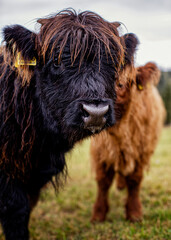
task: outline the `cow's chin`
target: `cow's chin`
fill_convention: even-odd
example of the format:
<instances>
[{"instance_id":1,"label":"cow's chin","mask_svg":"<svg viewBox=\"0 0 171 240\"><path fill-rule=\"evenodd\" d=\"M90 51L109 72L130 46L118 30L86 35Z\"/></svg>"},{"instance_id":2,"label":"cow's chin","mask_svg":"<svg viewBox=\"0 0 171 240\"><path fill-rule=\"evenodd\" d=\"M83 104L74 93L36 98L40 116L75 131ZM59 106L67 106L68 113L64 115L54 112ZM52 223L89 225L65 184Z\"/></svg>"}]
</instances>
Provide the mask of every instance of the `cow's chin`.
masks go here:
<instances>
[{"instance_id":1,"label":"cow's chin","mask_svg":"<svg viewBox=\"0 0 171 240\"><path fill-rule=\"evenodd\" d=\"M62 131L63 137L69 144L71 146L72 146L77 142L92 135L91 131L88 130L83 128L75 128L68 126L66 127L68 128L66 128Z\"/></svg>"},{"instance_id":2,"label":"cow's chin","mask_svg":"<svg viewBox=\"0 0 171 240\"><path fill-rule=\"evenodd\" d=\"M60 130L62 130L61 134L62 132L63 139L67 142L70 147L70 148L74 146L74 144L80 141L90 137L95 134L97 134L101 132L104 128L105 127L101 128L97 127L93 127L89 129L87 129L83 127L79 127L77 128L72 126L68 126L63 129Z\"/></svg>"}]
</instances>

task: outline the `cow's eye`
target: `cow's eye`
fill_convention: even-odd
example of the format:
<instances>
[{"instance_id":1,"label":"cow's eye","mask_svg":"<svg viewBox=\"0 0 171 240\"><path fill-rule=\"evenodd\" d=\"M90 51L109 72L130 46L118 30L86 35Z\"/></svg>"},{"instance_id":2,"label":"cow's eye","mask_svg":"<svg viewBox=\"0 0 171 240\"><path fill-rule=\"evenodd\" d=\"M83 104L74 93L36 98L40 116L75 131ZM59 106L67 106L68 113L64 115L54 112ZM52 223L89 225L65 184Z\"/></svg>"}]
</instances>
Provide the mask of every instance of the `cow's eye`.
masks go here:
<instances>
[{"instance_id":1,"label":"cow's eye","mask_svg":"<svg viewBox=\"0 0 171 240\"><path fill-rule=\"evenodd\" d=\"M54 58L53 62L54 72L56 75L60 75L64 72L65 68L64 64L61 60L60 63L58 58Z\"/></svg>"},{"instance_id":2,"label":"cow's eye","mask_svg":"<svg viewBox=\"0 0 171 240\"><path fill-rule=\"evenodd\" d=\"M59 59L58 58L54 58L53 63L54 67L57 67L55 68L59 67Z\"/></svg>"},{"instance_id":3,"label":"cow's eye","mask_svg":"<svg viewBox=\"0 0 171 240\"><path fill-rule=\"evenodd\" d=\"M119 88L123 88L123 84L119 83L118 86Z\"/></svg>"}]
</instances>

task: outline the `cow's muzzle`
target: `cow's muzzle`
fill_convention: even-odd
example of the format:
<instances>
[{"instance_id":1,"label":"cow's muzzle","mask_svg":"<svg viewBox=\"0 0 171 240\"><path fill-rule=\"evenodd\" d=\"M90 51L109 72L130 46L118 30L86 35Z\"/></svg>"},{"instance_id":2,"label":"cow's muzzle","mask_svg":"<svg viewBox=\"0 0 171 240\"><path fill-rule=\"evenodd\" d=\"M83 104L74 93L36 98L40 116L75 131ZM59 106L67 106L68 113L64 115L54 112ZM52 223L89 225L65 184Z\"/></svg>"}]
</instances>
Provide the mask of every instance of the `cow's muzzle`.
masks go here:
<instances>
[{"instance_id":1,"label":"cow's muzzle","mask_svg":"<svg viewBox=\"0 0 171 240\"><path fill-rule=\"evenodd\" d=\"M66 109L66 113L64 117L64 122L66 123L66 127L72 129L83 130L83 128L86 132L83 131L85 133L88 135L91 133L97 133L101 131L103 129L111 126L115 124L115 117L113 100L109 99L92 99L90 100L78 99L71 103L70 103Z\"/></svg>"},{"instance_id":2,"label":"cow's muzzle","mask_svg":"<svg viewBox=\"0 0 171 240\"><path fill-rule=\"evenodd\" d=\"M107 126L110 126L114 124L114 114L112 110L112 106L109 100L103 101L98 101L87 103L89 102L82 103L82 117L84 124L84 128L91 131L93 133L97 133Z\"/></svg>"},{"instance_id":3,"label":"cow's muzzle","mask_svg":"<svg viewBox=\"0 0 171 240\"><path fill-rule=\"evenodd\" d=\"M104 105L100 104L97 106L93 104L83 104L83 109L84 117L83 115L84 127L85 129L89 129L90 131L94 133L99 131L103 128L106 123L106 119L105 115L106 115L109 109L109 105Z\"/></svg>"}]
</instances>

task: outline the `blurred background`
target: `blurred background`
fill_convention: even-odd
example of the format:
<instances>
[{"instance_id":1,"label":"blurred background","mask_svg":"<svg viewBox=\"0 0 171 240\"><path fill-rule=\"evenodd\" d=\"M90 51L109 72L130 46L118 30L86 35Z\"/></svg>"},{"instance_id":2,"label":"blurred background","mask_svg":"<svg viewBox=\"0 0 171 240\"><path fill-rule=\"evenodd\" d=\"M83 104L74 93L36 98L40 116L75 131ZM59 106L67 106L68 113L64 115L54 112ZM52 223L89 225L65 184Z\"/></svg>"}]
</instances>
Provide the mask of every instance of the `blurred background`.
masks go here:
<instances>
[{"instance_id":1,"label":"blurred background","mask_svg":"<svg viewBox=\"0 0 171 240\"><path fill-rule=\"evenodd\" d=\"M99 14L108 21L118 21L123 23L127 27L123 29L123 33L132 32L138 36L140 42L136 56L136 65L138 66L146 63L149 61L155 62L162 71L161 80L159 86L159 90L164 100L168 114L166 123L171 125L171 1L169 0L104 0L87 0L85 1L77 0L6 0L0 0L0 42L3 40L2 31L4 26L12 24L20 24L36 32L36 21L37 19L57 12L63 9L71 7L78 11L90 10Z\"/></svg>"}]
</instances>

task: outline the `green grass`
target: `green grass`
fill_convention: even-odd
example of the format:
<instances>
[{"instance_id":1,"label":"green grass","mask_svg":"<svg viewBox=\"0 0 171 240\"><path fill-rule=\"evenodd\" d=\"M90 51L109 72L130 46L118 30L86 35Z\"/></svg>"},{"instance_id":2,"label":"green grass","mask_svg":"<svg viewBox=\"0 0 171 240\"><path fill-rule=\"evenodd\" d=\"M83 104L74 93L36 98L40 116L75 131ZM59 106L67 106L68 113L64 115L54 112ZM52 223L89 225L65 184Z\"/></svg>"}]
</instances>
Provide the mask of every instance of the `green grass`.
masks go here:
<instances>
[{"instance_id":1,"label":"green grass","mask_svg":"<svg viewBox=\"0 0 171 240\"><path fill-rule=\"evenodd\" d=\"M60 193L56 196L51 185L44 189L41 194L40 199L38 204L32 213L29 226L30 230L30 239L33 240L118 240L171 240L171 128L167 127L163 131L159 144L152 158L150 171L146 172L142 186L141 197L143 205L144 219L141 223L132 223L125 221L124 214L124 203L126 195L125 191L120 192L113 186L110 192L110 204L111 208L105 223L95 224L90 223L91 213L96 194L96 184L94 180L94 175L91 169L89 157L89 141L84 141L81 145L77 145L73 151L67 157L69 176L64 188L60 190ZM4 239L0 230L0 239Z\"/></svg>"}]
</instances>

